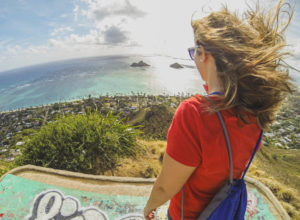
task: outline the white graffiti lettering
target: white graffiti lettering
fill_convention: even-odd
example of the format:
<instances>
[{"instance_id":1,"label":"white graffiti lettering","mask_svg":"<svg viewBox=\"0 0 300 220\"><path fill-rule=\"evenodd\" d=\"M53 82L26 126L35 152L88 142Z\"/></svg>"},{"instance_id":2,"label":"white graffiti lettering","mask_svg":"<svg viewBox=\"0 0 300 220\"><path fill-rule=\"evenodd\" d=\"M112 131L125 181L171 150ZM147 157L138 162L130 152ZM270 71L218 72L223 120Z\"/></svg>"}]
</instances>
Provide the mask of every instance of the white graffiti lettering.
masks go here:
<instances>
[{"instance_id":1,"label":"white graffiti lettering","mask_svg":"<svg viewBox=\"0 0 300 220\"><path fill-rule=\"evenodd\" d=\"M65 197L60 191L56 190L49 190L43 192L36 196L33 202L30 213L25 219L28 220L109 220L109 219L106 213L94 207L80 208L80 204L79 200L73 197L69 196ZM127 214L117 219L119 220L143 220L143 215L135 213L131 213L133 214Z\"/></svg>"},{"instance_id":2,"label":"white graffiti lettering","mask_svg":"<svg viewBox=\"0 0 300 220\"><path fill-rule=\"evenodd\" d=\"M40 199L39 204L37 207L36 215L35 219L51 219L57 215L57 210L59 210L62 204L62 200L61 195L57 192L50 192L46 194Z\"/></svg>"},{"instance_id":3,"label":"white graffiti lettering","mask_svg":"<svg viewBox=\"0 0 300 220\"><path fill-rule=\"evenodd\" d=\"M85 209L80 209L80 202L76 198L70 197L64 197L62 193L57 190L52 190L43 192L36 197L33 203L29 217L24 219L31 220L79 220L109 220L106 214L98 209L92 207Z\"/></svg>"}]
</instances>

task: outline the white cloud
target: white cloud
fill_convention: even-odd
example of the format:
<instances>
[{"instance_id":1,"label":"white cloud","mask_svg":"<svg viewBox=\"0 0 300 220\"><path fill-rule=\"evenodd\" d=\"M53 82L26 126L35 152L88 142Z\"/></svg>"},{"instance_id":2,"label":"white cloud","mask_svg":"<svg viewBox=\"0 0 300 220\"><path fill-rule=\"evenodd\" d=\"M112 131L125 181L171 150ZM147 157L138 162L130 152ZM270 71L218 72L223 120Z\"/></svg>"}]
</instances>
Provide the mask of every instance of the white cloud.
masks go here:
<instances>
[{"instance_id":1,"label":"white cloud","mask_svg":"<svg viewBox=\"0 0 300 220\"><path fill-rule=\"evenodd\" d=\"M13 55L18 53L22 48L21 46L17 45L13 46L7 46L7 52L9 55Z\"/></svg>"},{"instance_id":2,"label":"white cloud","mask_svg":"<svg viewBox=\"0 0 300 220\"><path fill-rule=\"evenodd\" d=\"M76 4L73 10L74 16L74 20L77 21L78 19L79 6L77 5Z\"/></svg>"},{"instance_id":3,"label":"white cloud","mask_svg":"<svg viewBox=\"0 0 300 220\"><path fill-rule=\"evenodd\" d=\"M134 5L128 0L123 1L109 0L95 0L93 1L85 1L88 5L88 9L87 10L83 10L83 15L87 16L90 19L95 19L96 22L102 21L103 19L108 18L115 16L122 16L129 17L134 19L142 17L146 15L146 13Z\"/></svg>"},{"instance_id":4,"label":"white cloud","mask_svg":"<svg viewBox=\"0 0 300 220\"><path fill-rule=\"evenodd\" d=\"M64 14L60 15L60 18L63 18L68 17L68 14Z\"/></svg>"},{"instance_id":5,"label":"white cloud","mask_svg":"<svg viewBox=\"0 0 300 220\"><path fill-rule=\"evenodd\" d=\"M293 53L295 58L300 59L300 38L298 38L294 40L294 43L292 43L293 47Z\"/></svg>"},{"instance_id":6,"label":"white cloud","mask_svg":"<svg viewBox=\"0 0 300 220\"><path fill-rule=\"evenodd\" d=\"M65 39L65 43L68 44L79 44L94 45L101 44L102 40L102 37L97 30L93 29L94 30L90 30L89 34L84 35L80 35L72 34L68 37Z\"/></svg>"},{"instance_id":7,"label":"white cloud","mask_svg":"<svg viewBox=\"0 0 300 220\"><path fill-rule=\"evenodd\" d=\"M62 28L57 28L52 31L50 35L53 36L59 35L61 34L65 34L67 32L72 32L74 31L73 28L69 27L60 27Z\"/></svg>"},{"instance_id":8,"label":"white cloud","mask_svg":"<svg viewBox=\"0 0 300 220\"><path fill-rule=\"evenodd\" d=\"M126 32L125 32L121 30L116 26L112 26L107 29L107 30L103 32L104 36L105 43L113 45L119 44L127 42L128 38Z\"/></svg>"},{"instance_id":9,"label":"white cloud","mask_svg":"<svg viewBox=\"0 0 300 220\"><path fill-rule=\"evenodd\" d=\"M0 43L0 48L4 48L4 46L9 44L12 40L1 40Z\"/></svg>"},{"instance_id":10,"label":"white cloud","mask_svg":"<svg viewBox=\"0 0 300 220\"><path fill-rule=\"evenodd\" d=\"M21 55L22 53L29 54L34 54L38 56L41 54L45 55L50 50L49 46L45 45L41 45L37 46L30 45L28 48L24 49L22 50L24 51L20 51Z\"/></svg>"},{"instance_id":11,"label":"white cloud","mask_svg":"<svg viewBox=\"0 0 300 220\"><path fill-rule=\"evenodd\" d=\"M80 0L86 4L86 9L82 8L82 4L78 5L74 6L73 12L75 20L80 16L84 16L82 20L87 19L79 24L77 26L82 27L86 28L90 26L90 30L88 34L84 34L82 35L74 33L63 39L56 40L56 42L52 41L51 44L57 44L57 41L62 41L66 44L72 43L75 44L85 44L119 46L135 46L135 47L139 44L137 39L132 39L131 34L133 33L129 29L129 25L133 26L136 21L144 17L146 14L140 7L128 0L123 1L111 0ZM55 36L58 31L52 33L52 36Z\"/></svg>"},{"instance_id":12,"label":"white cloud","mask_svg":"<svg viewBox=\"0 0 300 220\"><path fill-rule=\"evenodd\" d=\"M295 37L291 35L288 35L286 39L287 45L288 45L287 50L291 52L293 56L293 58L300 59L300 38L299 36Z\"/></svg>"},{"instance_id":13,"label":"white cloud","mask_svg":"<svg viewBox=\"0 0 300 220\"><path fill-rule=\"evenodd\" d=\"M92 29L89 33L84 35L72 34L63 38L58 39L52 38L49 41L49 46L54 47L61 47L59 48L71 46L73 47L77 45L105 45L109 46L118 45L122 44L124 46L129 45L127 34L127 32L120 29L119 27L115 26L108 26L107 28L102 31L100 31L97 29ZM131 45L133 45L131 41Z\"/></svg>"},{"instance_id":14,"label":"white cloud","mask_svg":"<svg viewBox=\"0 0 300 220\"><path fill-rule=\"evenodd\" d=\"M47 45L40 45L36 46L32 45L26 48L16 47L6 48L10 50L10 53L0 53L0 72L6 70L48 62L59 60L86 57L106 55L124 54L122 55L133 53L128 47L122 47L122 51L120 52L117 47L110 47L105 44L97 44L97 42L99 37L96 31L92 31L90 34L82 36L72 34L71 36L62 40L50 39Z\"/></svg>"},{"instance_id":15,"label":"white cloud","mask_svg":"<svg viewBox=\"0 0 300 220\"><path fill-rule=\"evenodd\" d=\"M50 39L49 42L49 46L52 47L64 47L65 44L61 41L54 39Z\"/></svg>"}]
</instances>

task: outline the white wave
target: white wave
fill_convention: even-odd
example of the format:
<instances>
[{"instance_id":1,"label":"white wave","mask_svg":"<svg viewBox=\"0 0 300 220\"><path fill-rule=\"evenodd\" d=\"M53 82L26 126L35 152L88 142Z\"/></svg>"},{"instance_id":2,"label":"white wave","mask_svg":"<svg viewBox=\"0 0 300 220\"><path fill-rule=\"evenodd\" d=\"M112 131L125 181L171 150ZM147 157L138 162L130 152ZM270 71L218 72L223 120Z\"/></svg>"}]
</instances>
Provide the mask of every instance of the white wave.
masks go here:
<instances>
[{"instance_id":1,"label":"white wave","mask_svg":"<svg viewBox=\"0 0 300 220\"><path fill-rule=\"evenodd\" d=\"M30 83L22 85L16 87L16 89L23 89L23 88L31 86L33 84L28 84Z\"/></svg>"}]
</instances>

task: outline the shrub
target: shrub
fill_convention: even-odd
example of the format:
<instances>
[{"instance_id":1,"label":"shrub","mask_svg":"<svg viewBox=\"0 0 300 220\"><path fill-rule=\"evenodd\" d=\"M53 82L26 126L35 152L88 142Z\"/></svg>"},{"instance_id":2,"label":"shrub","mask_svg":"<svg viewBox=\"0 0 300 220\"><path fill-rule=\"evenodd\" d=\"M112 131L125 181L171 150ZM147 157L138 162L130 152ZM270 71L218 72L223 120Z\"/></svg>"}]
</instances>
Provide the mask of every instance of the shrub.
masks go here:
<instances>
[{"instance_id":1,"label":"shrub","mask_svg":"<svg viewBox=\"0 0 300 220\"><path fill-rule=\"evenodd\" d=\"M97 174L104 174L105 171L109 170L113 171L119 164L119 159L128 156L136 156L137 152L136 139L140 133L135 127L123 123L119 118L119 114L115 116L110 112L105 116L97 112L89 112L85 115L71 115L63 116L56 121L41 127L39 131L32 135L21 150L22 154L16 161L17 165L31 164L46 167Z\"/></svg>"},{"instance_id":2,"label":"shrub","mask_svg":"<svg viewBox=\"0 0 300 220\"><path fill-rule=\"evenodd\" d=\"M1 177L6 173L12 169L15 168L14 164L12 162L8 162L2 161L0 159L0 177Z\"/></svg>"},{"instance_id":3,"label":"shrub","mask_svg":"<svg viewBox=\"0 0 300 220\"><path fill-rule=\"evenodd\" d=\"M173 116L175 111L175 110L163 104L159 104L161 105L155 105L151 106L151 109L146 113L145 118L142 122L137 123L136 125L142 125L141 129L145 135L145 137L161 140L166 140L167 135L170 124L171 126Z\"/></svg>"}]
</instances>

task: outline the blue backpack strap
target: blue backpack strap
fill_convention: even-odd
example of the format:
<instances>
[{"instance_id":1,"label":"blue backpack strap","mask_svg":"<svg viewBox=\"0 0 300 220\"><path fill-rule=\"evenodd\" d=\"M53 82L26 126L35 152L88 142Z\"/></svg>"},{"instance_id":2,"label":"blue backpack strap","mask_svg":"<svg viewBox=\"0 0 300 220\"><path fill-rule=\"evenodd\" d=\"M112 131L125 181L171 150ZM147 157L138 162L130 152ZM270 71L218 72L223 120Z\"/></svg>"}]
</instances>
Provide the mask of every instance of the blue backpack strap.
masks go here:
<instances>
[{"instance_id":1,"label":"blue backpack strap","mask_svg":"<svg viewBox=\"0 0 300 220\"><path fill-rule=\"evenodd\" d=\"M257 143L255 149L249 162L246 169L245 170L241 179L244 179L245 174L246 174L251 163L255 155L255 154L257 151L262 139L263 135L263 131L262 129Z\"/></svg>"},{"instance_id":2,"label":"blue backpack strap","mask_svg":"<svg viewBox=\"0 0 300 220\"><path fill-rule=\"evenodd\" d=\"M212 95L223 95L223 93L216 91L217 92L213 92L207 95L207 96Z\"/></svg>"},{"instance_id":3,"label":"blue backpack strap","mask_svg":"<svg viewBox=\"0 0 300 220\"><path fill-rule=\"evenodd\" d=\"M181 219L184 220L184 186L182 189L182 208Z\"/></svg>"}]
</instances>

